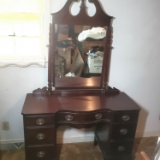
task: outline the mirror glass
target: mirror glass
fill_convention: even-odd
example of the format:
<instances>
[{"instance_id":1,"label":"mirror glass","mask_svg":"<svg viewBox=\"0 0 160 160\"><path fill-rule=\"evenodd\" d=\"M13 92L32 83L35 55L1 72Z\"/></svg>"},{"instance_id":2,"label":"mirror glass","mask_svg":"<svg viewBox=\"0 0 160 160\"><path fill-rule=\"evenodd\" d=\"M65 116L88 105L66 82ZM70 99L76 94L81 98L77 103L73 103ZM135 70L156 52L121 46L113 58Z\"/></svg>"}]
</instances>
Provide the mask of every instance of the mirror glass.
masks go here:
<instances>
[{"instance_id":1,"label":"mirror glass","mask_svg":"<svg viewBox=\"0 0 160 160\"><path fill-rule=\"evenodd\" d=\"M104 45L106 34L107 27L103 26L104 27L96 26L98 27L93 26L79 25L56 25L56 41L55 62L55 78L63 78L78 77L85 78L96 77L100 77L102 72L102 68L104 51Z\"/></svg>"}]
</instances>

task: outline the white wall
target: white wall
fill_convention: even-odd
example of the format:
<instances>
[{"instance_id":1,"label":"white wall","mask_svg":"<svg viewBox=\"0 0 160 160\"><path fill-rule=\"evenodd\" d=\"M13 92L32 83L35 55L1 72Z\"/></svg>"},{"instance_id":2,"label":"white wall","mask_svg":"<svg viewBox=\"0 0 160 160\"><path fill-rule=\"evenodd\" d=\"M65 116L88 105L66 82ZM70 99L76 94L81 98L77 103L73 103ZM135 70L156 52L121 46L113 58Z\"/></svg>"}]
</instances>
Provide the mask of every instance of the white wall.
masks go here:
<instances>
[{"instance_id":1,"label":"white wall","mask_svg":"<svg viewBox=\"0 0 160 160\"><path fill-rule=\"evenodd\" d=\"M5 141L18 141L23 139L23 121L21 113L22 108L26 94L26 93L30 93L35 89L40 87L41 88L46 85L47 85L47 68L43 68L33 67L25 68L9 67L7 68L1 68L0 71L0 137L2 142ZM10 130L6 131L2 130L2 121L9 121L10 126Z\"/></svg>"},{"instance_id":2,"label":"white wall","mask_svg":"<svg viewBox=\"0 0 160 160\"><path fill-rule=\"evenodd\" d=\"M138 130L138 134L143 131L145 126L144 135L160 135L160 84L159 86L160 78L160 56L159 52L160 48L160 39L159 35L160 21L158 16L160 12L159 10L160 6L160 1L156 0L151 1L149 0L124 0L122 1L111 1L108 8L108 12L116 18L113 23L114 29L114 39L113 44L114 48L112 56L112 64L110 78L110 84L116 87L125 92L135 100L142 108L139 121Z\"/></svg>"},{"instance_id":3,"label":"white wall","mask_svg":"<svg viewBox=\"0 0 160 160\"><path fill-rule=\"evenodd\" d=\"M160 122L159 118L160 114L160 84L159 86L160 78L160 38L159 33L160 23L159 17L160 0L120 0L122 1L114 0L100 0L104 8L108 13L116 18L113 23L114 30L112 60L110 74L110 85L115 87L125 92L141 106L142 108L138 125L137 134L139 136L145 136L160 135ZM31 92L37 88L41 88L47 85L47 68L32 67L26 68L9 67L0 69L0 142L23 141L23 124L21 112L26 93ZM64 142L89 141L93 139L93 134L92 129L86 131L86 129L77 130L66 127L61 127L59 130L59 138L64 137ZM62 0L57 3L53 0L53 3L51 7L52 12L57 11L63 6L66 0ZM2 121L9 121L10 125L10 131L2 131Z\"/></svg>"}]
</instances>

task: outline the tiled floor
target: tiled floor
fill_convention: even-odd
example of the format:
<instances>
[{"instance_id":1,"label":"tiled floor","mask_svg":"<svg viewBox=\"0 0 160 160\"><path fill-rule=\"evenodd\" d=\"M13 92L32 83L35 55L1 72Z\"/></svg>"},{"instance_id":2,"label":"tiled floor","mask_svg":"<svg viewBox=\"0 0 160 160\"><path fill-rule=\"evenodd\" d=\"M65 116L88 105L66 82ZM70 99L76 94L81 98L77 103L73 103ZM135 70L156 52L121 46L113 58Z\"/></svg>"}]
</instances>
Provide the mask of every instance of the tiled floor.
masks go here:
<instances>
[{"instance_id":1,"label":"tiled floor","mask_svg":"<svg viewBox=\"0 0 160 160\"><path fill-rule=\"evenodd\" d=\"M88 143L83 143L65 144L59 145L59 150L58 148L59 156L60 154L59 160L103 160L103 158L98 146L94 146L92 142ZM147 138L137 138L135 141L134 149L134 153L138 153L138 152L143 150L144 151L150 156L152 156L154 150L157 142L157 137L151 137ZM0 160L25 160L24 150L23 148L19 150L17 150L1 151L1 155ZM138 160L138 158L134 158L137 160Z\"/></svg>"}]
</instances>

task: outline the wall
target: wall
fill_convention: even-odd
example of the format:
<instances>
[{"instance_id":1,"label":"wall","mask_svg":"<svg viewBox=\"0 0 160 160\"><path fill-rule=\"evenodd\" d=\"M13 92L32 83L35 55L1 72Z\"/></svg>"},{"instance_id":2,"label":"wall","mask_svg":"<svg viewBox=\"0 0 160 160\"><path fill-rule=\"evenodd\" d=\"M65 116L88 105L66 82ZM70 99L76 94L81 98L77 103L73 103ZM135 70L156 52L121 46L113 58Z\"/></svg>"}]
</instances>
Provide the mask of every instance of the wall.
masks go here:
<instances>
[{"instance_id":1,"label":"wall","mask_svg":"<svg viewBox=\"0 0 160 160\"><path fill-rule=\"evenodd\" d=\"M160 84L159 86L160 78L160 56L159 52L160 48L160 38L159 33L160 23L159 16L160 0L123 0L119 1L115 0L100 0L107 13L115 17L113 24L114 29L113 40L113 45L112 60L110 72L110 85L115 87L125 92L141 106L142 108L137 130L137 136L149 136L160 135L160 127L159 123L160 109ZM26 68L9 67L0 69L0 139L1 143L14 142L23 141L23 125L21 113L22 105L23 105L26 93L31 92L36 88L40 88L47 85L47 68L32 67ZM62 136L64 142L89 141L93 140L93 134L92 129L87 130L85 129L78 130L65 127L60 127L58 134L59 142L62 142ZM57 3L53 3L51 6L51 11L58 11L67 0L62 0ZM6 120L10 122L10 131L2 131L1 123ZM93 15L94 8L89 12Z\"/></svg>"},{"instance_id":2,"label":"wall","mask_svg":"<svg viewBox=\"0 0 160 160\"><path fill-rule=\"evenodd\" d=\"M116 87L125 92L129 95L142 107L137 134L142 134L140 133L144 131L145 136L153 135L160 135L160 124L159 126L160 118L160 95L160 84L159 86L160 78L160 56L159 52L160 46L160 39L159 35L160 21L158 17L159 13L160 1L156 0L152 1L148 0L132 0L130 1L125 0L121 1L114 1L110 2L109 7L108 13L116 17L113 24L114 28L114 40L113 44L114 48L112 58L112 62L110 78L111 83L110 84Z\"/></svg>"},{"instance_id":3,"label":"wall","mask_svg":"<svg viewBox=\"0 0 160 160\"><path fill-rule=\"evenodd\" d=\"M24 101L26 94L31 92L35 89L47 85L47 68L43 68L33 67L25 68L10 67L6 68L1 68L0 71L0 134L1 142L9 141L22 141L23 139L23 120L21 115L21 111ZM2 121L9 121L10 126L10 130L6 131L2 130Z\"/></svg>"}]
</instances>

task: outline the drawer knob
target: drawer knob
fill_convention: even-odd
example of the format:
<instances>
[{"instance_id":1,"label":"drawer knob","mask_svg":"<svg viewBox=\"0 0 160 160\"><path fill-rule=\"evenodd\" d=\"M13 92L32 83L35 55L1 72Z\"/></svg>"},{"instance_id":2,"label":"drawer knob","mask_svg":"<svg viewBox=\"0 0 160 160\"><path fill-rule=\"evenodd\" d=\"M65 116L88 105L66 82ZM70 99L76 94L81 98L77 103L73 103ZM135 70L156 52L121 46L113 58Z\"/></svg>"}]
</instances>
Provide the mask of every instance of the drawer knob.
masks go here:
<instances>
[{"instance_id":1,"label":"drawer knob","mask_svg":"<svg viewBox=\"0 0 160 160\"><path fill-rule=\"evenodd\" d=\"M120 129L120 134L122 135L126 135L128 132L128 130L124 128L122 129Z\"/></svg>"},{"instance_id":2,"label":"drawer knob","mask_svg":"<svg viewBox=\"0 0 160 160\"><path fill-rule=\"evenodd\" d=\"M38 133L36 137L38 140L43 140L45 138L45 134L41 133Z\"/></svg>"},{"instance_id":3,"label":"drawer knob","mask_svg":"<svg viewBox=\"0 0 160 160\"><path fill-rule=\"evenodd\" d=\"M116 149L120 152L122 152L126 149L125 148L124 146L120 146Z\"/></svg>"},{"instance_id":4,"label":"drawer knob","mask_svg":"<svg viewBox=\"0 0 160 160\"><path fill-rule=\"evenodd\" d=\"M73 120L73 116L71 115L66 115L65 118L67 121L72 121Z\"/></svg>"},{"instance_id":5,"label":"drawer knob","mask_svg":"<svg viewBox=\"0 0 160 160\"><path fill-rule=\"evenodd\" d=\"M39 151L37 154L38 159L39 158L43 158L45 156L45 152L43 151Z\"/></svg>"},{"instance_id":6,"label":"drawer knob","mask_svg":"<svg viewBox=\"0 0 160 160\"><path fill-rule=\"evenodd\" d=\"M128 115L123 115L122 118L123 121L129 121L130 120L130 116Z\"/></svg>"},{"instance_id":7,"label":"drawer knob","mask_svg":"<svg viewBox=\"0 0 160 160\"><path fill-rule=\"evenodd\" d=\"M36 124L39 125L43 125L45 122L46 121L42 118L38 118L36 121Z\"/></svg>"},{"instance_id":8,"label":"drawer knob","mask_svg":"<svg viewBox=\"0 0 160 160\"><path fill-rule=\"evenodd\" d=\"M102 118L102 114L101 113L97 113L96 115L95 113L95 118L98 120Z\"/></svg>"}]
</instances>

